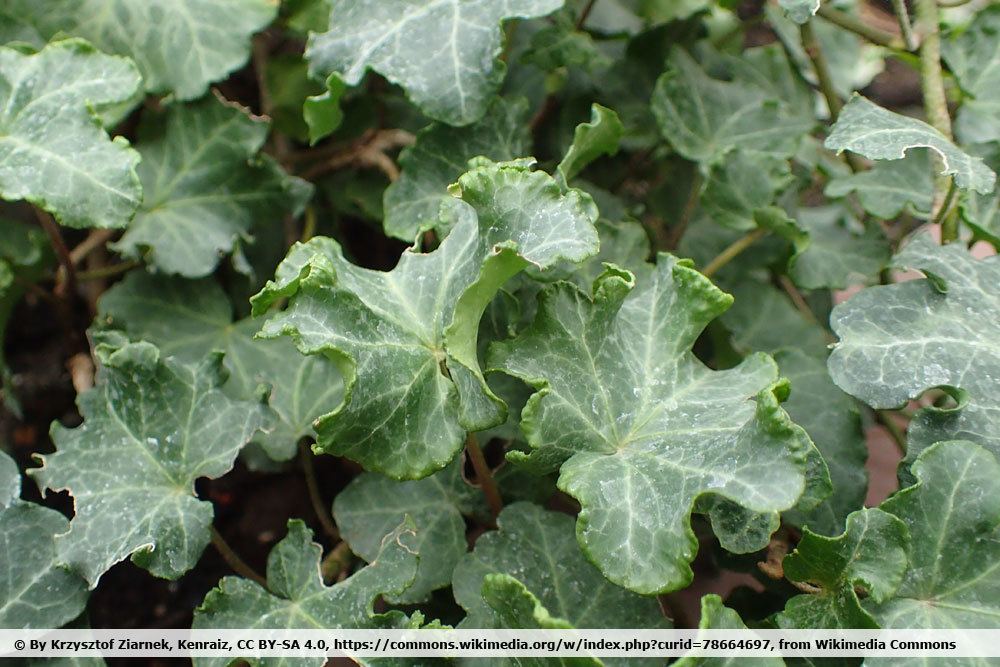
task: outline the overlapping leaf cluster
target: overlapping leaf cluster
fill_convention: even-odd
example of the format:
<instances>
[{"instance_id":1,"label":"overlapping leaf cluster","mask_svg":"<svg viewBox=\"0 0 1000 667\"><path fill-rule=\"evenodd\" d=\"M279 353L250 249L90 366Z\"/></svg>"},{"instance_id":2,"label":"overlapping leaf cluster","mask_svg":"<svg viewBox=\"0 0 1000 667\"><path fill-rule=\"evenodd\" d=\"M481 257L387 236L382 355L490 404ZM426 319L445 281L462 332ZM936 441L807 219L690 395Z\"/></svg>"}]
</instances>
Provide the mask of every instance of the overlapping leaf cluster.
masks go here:
<instances>
[{"instance_id":1,"label":"overlapping leaf cluster","mask_svg":"<svg viewBox=\"0 0 1000 667\"><path fill-rule=\"evenodd\" d=\"M52 425L51 444L24 478L73 498L72 518L19 497L21 477L14 460L0 455L0 535L26 559L3 558L0 622L5 628L60 625L76 619L105 572L126 558L158 577L177 579L195 568L210 541L228 553L207 488L242 462L256 474L290 474L299 455L324 544L295 516L268 557L266 577L224 577L194 613L194 627L416 627L446 623L479 628L670 627L654 596L683 589L704 573L695 558L734 569L750 567L778 604L729 608L716 595L702 598L699 628L997 627L1000 616L1000 264L1000 202L994 169L1000 165L1000 11L961 11L942 29L956 126L933 101L939 78L908 36L857 27L863 3L784 0L759 10L773 42L742 49L748 29L729 3L527 0L103 0L42 3L12 0L0 12L0 335L16 308L47 298L61 317L66 357L96 361L96 378L74 372L81 423ZM894 495L868 508L865 428L878 419L905 448ZM922 65L925 119L858 94L886 67ZM4 402L16 412L19 372L0 359ZM314 457L340 458L337 481L316 487Z\"/></svg>"}]
</instances>

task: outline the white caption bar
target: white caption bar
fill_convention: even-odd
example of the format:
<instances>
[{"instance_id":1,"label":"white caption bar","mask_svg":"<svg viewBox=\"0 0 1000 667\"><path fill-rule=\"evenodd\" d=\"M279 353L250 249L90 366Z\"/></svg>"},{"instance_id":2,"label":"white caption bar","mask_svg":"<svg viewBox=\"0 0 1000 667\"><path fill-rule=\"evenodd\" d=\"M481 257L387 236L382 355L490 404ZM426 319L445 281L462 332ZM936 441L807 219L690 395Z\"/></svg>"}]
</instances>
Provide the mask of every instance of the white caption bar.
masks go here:
<instances>
[{"instance_id":1,"label":"white caption bar","mask_svg":"<svg viewBox=\"0 0 1000 667\"><path fill-rule=\"evenodd\" d=\"M715 631L615 629L599 630L281 630L253 629L207 630L22 630L0 629L0 657L325 657L346 656L367 657L675 657L685 655L724 657L1000 657L1000 630L787 630L719 630Z\"/></svg>"}]
</instances>

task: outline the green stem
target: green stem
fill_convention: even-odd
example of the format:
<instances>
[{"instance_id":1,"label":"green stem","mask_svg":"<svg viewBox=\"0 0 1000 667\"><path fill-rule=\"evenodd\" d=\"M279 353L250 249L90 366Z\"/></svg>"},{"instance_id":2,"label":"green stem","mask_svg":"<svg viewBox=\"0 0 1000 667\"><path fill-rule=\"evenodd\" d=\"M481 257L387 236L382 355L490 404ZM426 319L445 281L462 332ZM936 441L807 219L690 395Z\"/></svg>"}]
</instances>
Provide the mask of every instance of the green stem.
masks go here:
<instances>
[{"instance_id":1,"label":"green stem","mask_svg":"<svg viewBox=\"0 0 1000 667\"><path fill-rule=\"evenodd\" d=\"M900 38L890 32L884 31L868 24L856 17L843 11L834 8L828 5L821 5L817 12L819 16L878 45L897 50L905 50L905 46Z\"/></svg>"},{"instance_id":2,"label":"green stem","mask_svg":"<svg viewBox=\"0 0 1000 667\"><path fill-rule=\"evenodd\" d=\"M700 272L707 277L710 277L737 256L762 237L767 234L767 230L763 228L756 228L727 247L705 266Z\"/></svg>"},{"instance_id":3,"label":"green stem","mask_svg":"<svg viewBox=\"0 0 1000 667\"><path fill-rule=\"evenodd\" d=\"M844 104L836 92L828 62L813 29L812 22L806 22L800 26L800 31L803 47L812 64L816 74L818 87L826 102L829 109L831 122L835 122ZM846 151L842 155L853 172L859 172L864 170L864 163L858 155Z\"/></svg>"},{"instance_id":4,"label":"green stem","mask_svg":"<svg viewBox=\"0 0 1000 667\"><path fill-rule=\"evenodd\" d=\"M331 540L336 541L340 539L340 535L327 509L327 505L324 503L317 479L310 449L303 439L299 444L300 461L306 483L309 498L315 514L323 530Z\"/></svg>"},{"instance_id":5,"label":"green stem","mask_svg":"<svg viewBox=\"0 0 1000 667\"><path fill-rule=\"evenodd\" d=\"M920 49L921 79L925 112L929 123L950 140L952 137L951 119L948 110L943 80L941 61L941 39L939 21L939 11L935 0L915 0L916 18L922 37Z\"/></svg>"},{"instance_id":6,"label":"green stem","mask_svg":"<svg viewBox=\"0 0 1000 667\"><path fill-rule=\"evenodd\" d=\"M957 192L957 188L954 178L949 178L949 185L942 203L934 222L940 225L941 231L941 240L943 244L954 242L959 239L958 220L957 210L953 205Z\"/></svg>"},{"instance_id":7,"label":"green stem","mask_svg":"<svg viewBox=\"0 0 1000 667\"><path fill-rule=\"evenodd\" d=\"M230 566L233 571L242 576L255 582L267 590L267 583L265 579L242 560L239 556L229 545L214 526L210 526L211 542L225 562Z\"/></svg>"},{"instance_id":8,"label":"green stem","mask_svg":"<svg viewBox=\"0 0 1000 667\"><path fill-rule=\"evenodd\" d=\"M129 260L120 263L84 271L78 271L76 275L79 282L101 279L114 276L128 271L141 265L138 261Z\"/></svg>"},{"instance_id":9,"label":"green stem","mask_svg":"<svg viewBox=\"0 0 1000 667\"><path fill-rule=\"evenodd\" d=\"M484 494L494 519L499 515L503 507L502 500L498 488L474 433L469 432L466 441L466 450L475 471L478 483Z\"/></svg>"},{"instance_id":10,"label":"green stem","mask_svg":"<svg viewBox=\"0 0 1000 667\"><path fill-rule=\"evenodd\" d=\"M894 10L907 50L914 51L917 47L917 43L913 31L906 4L906 0L892 0Z\"/></svg>"},{"instance_id":11,"label":"green stem","mask_svg":"<svg viewBox=\"0 0 1000 667\"><path fill-rule=\"evenodd\" d=\"M952 136L952 128L944 85L941 61L941 41L939 19L939 11L936 0L915 0L915 5L917 24L922 36L919 54L920 58L920 69L924 108L928 123L950 140ZM935 181L934 205L933 209L935 219L946 220L955 181L939 176ZM942 243L946 243L957 238L957 219L954 229L948 228L948 239L942 230ZM935 163L940 167L941 159L935 156Z\"/></svg>"},{"instance_id":12,"label":"green stem","mask_svg":"<svg viewBox=\"0 0 1000 667\"><path fill-rule=\"evenodd\" d=\"M310 240L315 234L317 227L317 220L315 210L312 206L307 206L304 212L304 222L300 240L304 243Z\"/></svg>"},{"instance_id":13,"label":"green stem","mask_svg":"<svg viewBox=\"0 0 1000 667\"><path fill-rule=\"evenodd\" d=\"M892 414L884 411L875 411L876 421L884 427L900 451L905 454L907 450L906 440L906 436L904 432L895 422Z\"/></svg>"}]
</instances>

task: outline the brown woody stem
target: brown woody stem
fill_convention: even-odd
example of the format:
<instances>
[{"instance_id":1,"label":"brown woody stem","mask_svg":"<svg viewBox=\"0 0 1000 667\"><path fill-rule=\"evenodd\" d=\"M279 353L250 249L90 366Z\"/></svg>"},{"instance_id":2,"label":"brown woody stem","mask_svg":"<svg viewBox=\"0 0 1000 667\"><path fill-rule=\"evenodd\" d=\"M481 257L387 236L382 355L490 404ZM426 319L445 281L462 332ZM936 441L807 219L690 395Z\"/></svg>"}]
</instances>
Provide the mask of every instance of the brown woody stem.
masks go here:
<instances>
[{"instance_id":1,"label":"brown woody stem","mask_svg":"<svg viewBox=\"0 0 1000 667\"><path fill-rule=\"evenodd\" d=\"M255 582L267 590L267 583L265 579L252 568L244 562L234 550L230 546L214 526L210 526L211 538L211 542L225 562L228 564L233 571L242 576Z\"/></svg>"},{"instance_id":2,"label":"brown woody stem","mask_svg":"<svg viewBox=\"0 0 1000 667\"><path fill-rule=\"evenodd\" d=\"M468 432L466 440L466 450L475 471L478 483L484 494L494 519L499 515L503 507L502 500L492 472L487 463L474 433Z\"/></svg>"}]
</instances>

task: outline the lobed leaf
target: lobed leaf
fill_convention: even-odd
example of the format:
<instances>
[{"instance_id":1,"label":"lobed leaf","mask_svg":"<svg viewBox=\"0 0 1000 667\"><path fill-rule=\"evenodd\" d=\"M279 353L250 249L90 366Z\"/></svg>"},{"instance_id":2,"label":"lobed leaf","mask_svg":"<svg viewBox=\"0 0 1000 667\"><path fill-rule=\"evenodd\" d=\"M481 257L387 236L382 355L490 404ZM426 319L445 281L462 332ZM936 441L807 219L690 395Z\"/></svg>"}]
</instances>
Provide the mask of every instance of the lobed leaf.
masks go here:
<instances>
[{"instance_id":1,"label":"lobed leaf","mask_svg":"<svg viewBox=\"0 0 1000 667\"><path fill-rule=\"evenodd\" d=\"M198 98L206 92L210 83L222 79L245 63L250 53L250 37L271 23L277 13L277 3L270 0L52 0L42 3L31 0L9 0L7 12L43 40L60 33L87 39L102 50L130 57L140 69L146 93L170 94L182 101Z\"/></svg>"},{"instance_id":2,"label":"lobed leaf","mask_svg":"<svg viewBox=\"0 0 1000 667\"><path fill-rule=\"evenodd\" d=\"M900 586L907 568L910 537L906 524L891 514L877 508L858 510L847 517L846 531L838 537L823 537L806 528L795 550L783 559L784 575L791 581L809 583L819 588L817 592L794 597L786 603L785 609L774 619L779 627L789 629L833 628L879 628L875 620L862 606L856 589L862 588L867 595L866 600L876 603L886 602Z\"/></svg>"},{"instance_id":3,"label":"lobed leaf","mask_svg":"<svg viewBox=\"0 0 1000 667\"><path fill-rule=\"evenodd\" d=\"M243 109L213 96L191 105L175 106L157 116L144 116L138 144L142 159L139 170L145 194L140 210L124 236L111 247L133 260L144 256L157 270L192 278L208 275L215 269L221 255L238 251L240 243L251 242L254 225L277 225L285 214L298 213L312 194L311 185L284 172L273 160L257 156L268 134L268 122L251 116Z\"/></svg>"},{"instance_id":4,"label":"lobed leaf","mask_svg":"<svg viewBox=\"0 0 1000 667\"><path fill-rule=\"evenodd\" d=\"M325 586L320 571L322 547L312 541L312 533L301 520L289 520L287 535L272 549L267 562L267 590L254 582L238 577L225 577L206 596L194 615L193 629L335 629L342 628L367 629L394 625L406 619L400 611L374 614L374 602L381 594L401 594L416 576L418 558L409 544L416 537L412 524L404 522L386 536L372 562L345 580L332 586ZM248 655L243 658L253 665L309 664L318 667L326 662L324 658L304 659L269 658L261 659ZM203 658L195 658L195 665L227 665L233 658Z\"/></svg>"},{"instance_id":5,"label":"lobed leaf","mask_svg":"<svg viewBox=\"0 0 1000 667\"><path fill-rule=\"evenodd\" d=\"M41 487L71 492L76 510L69 532L56 538L61 558L95 587L102 573L127 556L156 576L175 579L194 566L208 542L213 512L211 503L197 499L193 484L198 477L217 478L230 470L239 451L270 419L269 411L260 403L232 400L219 388L224 378L219 354L212 355L195 367L162 357L156 347L146 342L131 343L112 333L96 346L102 369L97 386L77 398L84 424L71 430L54 423L51 433L57 452L43 457L44 467L30 471Z\"/></svg>"},{"instance_id":6,"label":"lobed leaf","mask_svg":"<svg viewBox=\"0 0 1000 667\"><path fill-rule=\"evenodd\" d=\"M895 595L889 599L873 599L867 608L884 629L958 628L997 628L1000 624L1000 467L995 457L980 446L964 441L939 442L921 453L911 468L917 483L898 492L883 503L881 509L899 518L908 528L912 541L908 568ZM976 660L956 659L952 664L978 664ZM885 659L871 662L876 664L900 662Z\"/></svg>"},{"instance_id":7,"label":"lobed leaf","mask_svg":"<svg viewBox=\"0 0 1000 667\"><path fill-rule=\"evenodd\" d=\"M706 167L723 159L730 150L741 148L786 157L794 153L799 141L811 128L814 121L794 114L778 99L755 87L736 81L724 81L711 78L686 51L676 48L671 53L666 71L658 80L650 103L663 136L679 154Z\"/></svg>"},{"instance_id":8,"label":"lobed leaf","mask_svg":"<svg viewBox=\"0 0 1000 667\"><path fill-rule=\"evenodd\" d=\"M83 610L88 596L86 584L79 576L60 565L55 538L69 529L69 523L64 516L55 510L19 499L21 484L17 464L0 450L0 540L8 556L0 565L0 628L47 628L58 627L72 620Z\"/></svg>"},{"instance_id":9,"label":"lobed leaf","mask_svg":"<svg viewBox=\"0 0 1000 667\"><path fill-rule=\"evenodd\" d=\"M874 160L896 160L905 158L908 151L914 148L927 148L932 150L941 158L943 165L942 174L953 175L958 186L988 195L995 187L996 175L982 160L962 151L938 131L925 122L897 114L881 107L856 93L842 110L825 142L825 147L839 151L849 150Z\"/></svg>"},{"instance_id":10,"label":"lobed leaf","mask_svg":"<svg viewBox=\"0 0 1000 667\"><path fill-rule=\"evenodd\" d=\"M0 197L9 200L24 199L53 214L60 223L72 227L124 227L133 215L142 197L142 189L135 171L139 156L122 137L111 140L94 115L100 111L130 98L137 92L141 80L131 60L103 55L81 39L53 42L37 53L31 55L0 45Z\"/></svg>"},{"instance_id":11,"label":"lobed leaf","mask_svg":"<svg viewBox=\"0 0 1000 667\"><path fill-rule=\"evenodd\" d=\"M528 107L524 99L509 100L501 98L494 102L486 116L477 123L461 128L453 128L443 124L434 124L418 133L415 143L401 153L399 160L401 171L400 178L385 189L383 200L385 214L383 225L386 234L410 242L414 240L422 230L434 228L441 223L440 214L441 204L447 197L446 188L468 169L468 161L474 157L483 156L496 161L512 160L529 152L529 133L526 128Z\"/></svg>"},{"instance_id":12,"label":"lobed leaf","mask_svg":"<svg viewBox=\"0 0 1000 667\"><path fill-rule=\"evenodd\" d=\"M496 628L521 627L511 624L512 617L496 604L496 580L490 585L490 575L505 575L519 582L553 618L565 627L590 628L659 628L668 625L655 600L638 596L611 583L585 559L576 542L572 517L543 509L530 503L520 502L507 506L498 518L498 530L485 533L476 541L475 549L462 558L455 569L452 585L456 600L468 612L460 627ZM521 614L518 622L533 617Z\"/></svg>"},{"instance_id":13,"label":"lobed leaf","mask_svg":"<svg viewBox=\"0 0 1000 667\"><path fill-rule=\"evenodd\" d=\"M164 354L187 364L197 364L211 351L222 352L228 379L222 390L236 400L254 400L262 383L270 388L269 404L275 418L270 431L253 434L252 441L263 448L270 459L282 462L295 456L297 442L304 437L316 437L312 424L331 405L343 399L343 380L335 365L324 357L299 355L289 340L256 340L255 335L263 324L263 318L246 318L234 322L231 304L220 286L210 279L195 280L133 272L103 295L99 302L99 316L115 327L123 329L132 338L152 342Z\"/></svg>"},{"instance_id":14,"label":"lobed leaf","mask_svg":"<svg viewBox=\"0 0 1000 667\"><path fill-rule=\"evenodd\" d=\"M462 200L451 200L445 210L453 224L450 234L434 252L423 254L408 250L390 273L358 268L345 260L337 243L327 238L294 247L275 278L254 300L254 312L261 312L277 299L290 295L290 308L266 322L264 336L292 335L303 354L322 353L336 360L345 375L345 401L317 421L318 446L325 451L355 459L368 469L398 479L419 479L447 465L463 445L466 431L487 429L506 420L506 405L489 389L478 366L477 337L481 316L503 282L529 265L544 269L563 261L579 261L597 252L596 210L590 197L574 189L564 194L554 180L544 173L530 171L526 163L495 164L484 161L457 181Z\"/></svg>"},{"instance_id":15,"label":"lobed leaf","mask_svg":"<svg viewBox=\"0 0 1000 667\"><path fill-rule=\"evenodd\" d=\"M412 521L417 533L410 547L420 558L416 579L404 594L392 599L405 604L425 601L432 591L450 585L455 566L467 549L463 512L480 511L481 491L465 483L461 475L460 462L455 462L443 470L421 480L398 482L374 473L364 473L357 477L335 498L333 514L342 536L354 552L369 562L375 560L383 539L407 516Z\"/></svg>"},{"instance_id":16,"label":"lobed leaf","mask_svg":"<svg viewBox=\"0 0 1000 667\"><path fill-rule=\"evenodd\" d=\"M987 6L976 13L971 25L965 30L943 42L941 54L965 96L958 111L955 124L956 135L965 143L985 143L1000 140L1000 132L997 128L997 119L1000 115L1000 9L996 6Z\"/></svg>"},{"instance_id":17,"label":"lobed leaf","mask_svg":"<svg viewBox=\"0 0 1000 667\"><path fill-rule=\"evenodd\" d=\"M868 288L834 309L830 323L840 339L829 360L830 374L839 387L877 409L896 408L927 390L938 387L947 388L958 400L957 408L927 408L920 410L910 424L907 457L911 462L920 451L941 440L966 439L981 445L993 452L1000 452L1000 325L990 304L997 300L996 287L1000 282L1000 262L995 257L977 261L960 245L939 246L926 234L915 238L893 259L893 267L923 270L925 279Z\"/></svg>"},{"instance_id":18,"label":"lobed leaf","mask_svg":"<svg viewBox=\"0 0 1000 667\"><path fill-rule=\"evenodd\" d=\"M427 115L450 125L467 125L483 117L504 76L505 66L497 61L502 45L501 23L507 19L544 16L561 7L564 0L332 0L328 32L311 34L306 49L311 73L323 79L334 72L350 86L358 85L366 69L374 70L403 87L412 101Z\"/></svg>"},{"instance_id":19,"label":"lobed leaf","mask_svg":"<svg viewBox=\"0 0 1000 667\"><path fill-rule=\"evenodd\" d=\"M704 327L733 301L690 267L668 255L661 255L657 266L637 276L611 267L595 282L592 297L571 284L559 283L543 291L534 323L513 340L492 346L487 366L517 376L537 389L522 413L522 426L532 450L530 455L509 454L511 458L547 471L560 466L559 487L582 503L577 532L584 551L610 580L640 593L656 593L683 587L692 578L689 565L697 545L688 518L700 496L718 497L753 513L772 513L793 507L806 487L807 461L819 458L806 434L789 420L777 402L782 389L773 360L764 355L752 355L734 369L713 372L696 359L689 349Z\"/></svg>"}]
</instances>

